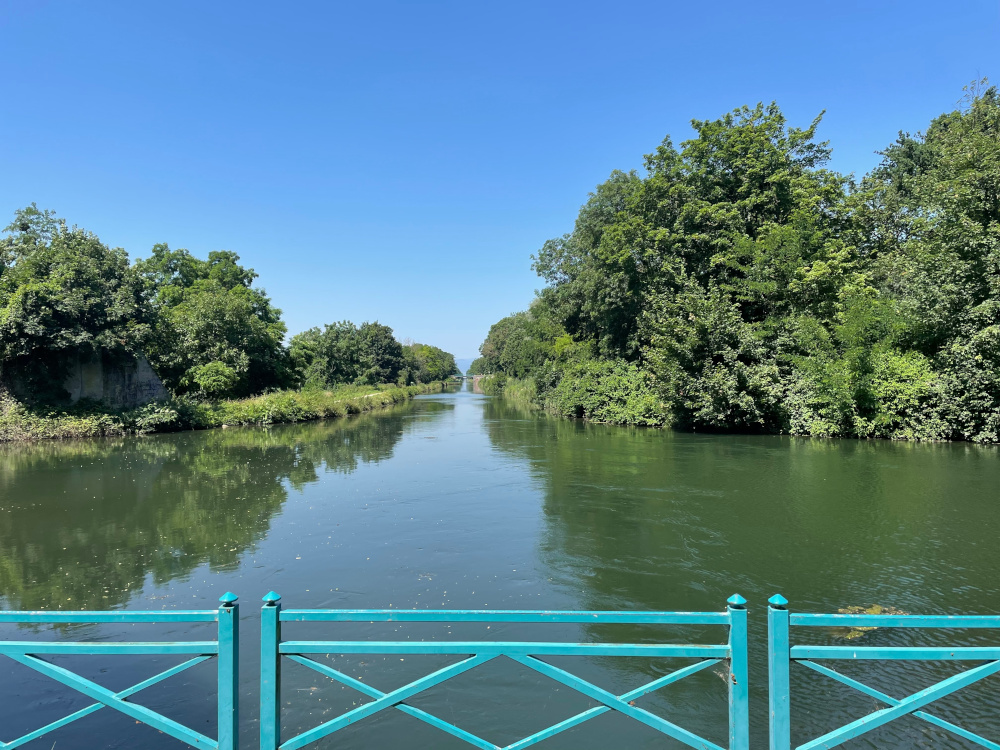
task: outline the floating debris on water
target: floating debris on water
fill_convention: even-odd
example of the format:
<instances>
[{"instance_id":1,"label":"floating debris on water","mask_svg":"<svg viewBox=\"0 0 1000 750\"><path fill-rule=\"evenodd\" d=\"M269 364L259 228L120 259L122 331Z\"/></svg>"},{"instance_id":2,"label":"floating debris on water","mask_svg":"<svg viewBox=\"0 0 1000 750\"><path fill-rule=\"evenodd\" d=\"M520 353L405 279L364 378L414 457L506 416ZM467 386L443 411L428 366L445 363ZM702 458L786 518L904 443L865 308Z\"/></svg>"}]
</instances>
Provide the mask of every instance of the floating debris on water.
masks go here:
<instances>
[{"instance_id":1,"label":"floating debris on water","mask_svg":"<svg viewBox=\"0 0 1000 750\"><path fill-rule=\"evenodd\" d=\"M893 607L886 607L876 604L867 607L853 606L838 609L838 613L843 614L892 615L906 615L910 613ZM848 640L853 640L863 636L866 633L878 629L876 626L854 626L852 627L834 628L835 636Z\"/></svg>"}]
</instances>

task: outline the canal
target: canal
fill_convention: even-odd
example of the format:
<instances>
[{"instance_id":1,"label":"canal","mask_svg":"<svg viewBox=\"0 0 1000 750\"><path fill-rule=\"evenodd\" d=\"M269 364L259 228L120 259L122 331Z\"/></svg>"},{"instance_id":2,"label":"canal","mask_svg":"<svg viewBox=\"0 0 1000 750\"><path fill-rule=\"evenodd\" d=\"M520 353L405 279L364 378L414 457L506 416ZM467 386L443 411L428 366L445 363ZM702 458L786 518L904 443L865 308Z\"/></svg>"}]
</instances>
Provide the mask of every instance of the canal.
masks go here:
<instances>
[{"instance_id":1,"label":"canal","mask_svg":"<svg viewBox=\"0 0 1000 750\"><path fill-rule=\"evenodd\" d=\"M260 429L227 429L130 439L0 446L0 601L5 609L190 609L215 607L218 596L229 589L241 596L243 747L255 744L259 598L274 589L287 607L344 608L603 609L720 610L735 591L750 600L753 747L766 748L765 601L774 592L785 594L793 610L825 612L876 605L912 613L1000 613L1000 455L991 447L691 434L584 424L552 419L464 389L420 398L394 409L344 420ZM512 662L485 666L428 693L416 704L499 744L509 743L594 704ZM89 704L88 700L6 659L0 665L0 740L7 740ZM726 674L708 669L642 700L642 705L725 746ZM869 712L879 704L817 675L793 671L793 740L801 742ZM43 750L182 747L179 743L108 709L26 746ZM293 663L283 673L286 729L297 733L363 700L359 695ZM446 749L468 746L398 712L381 714L327 738L319 747ZM213 669L207 664L143 692L141 703L214 735ZM649 627L505 626L460 632L458 626L373 625L385 637L596 638L655 638ZM605 715L538 746L552 749L665 748L681 746L624 717ZM1000 741L1000 679L993 677L934 704L933 712ZM960 670L962 666L849 664L842 670L900 698ZM394 688L447 662L382 656L336 659L337 667L382 689ZM77 671L110 688L122 688L169 667L168 657L74 657ZM973 746L908 717L844 747L956 748ZM620 693L683 664L604 658L574 667L582 675ZM74 637L170 638L171 626L72 626ZM827 643L936 643L934 634L821 632ZM357 637L351 625L330 625L310 636ZM706 636L677 627L663 631L670 641ZM977 644L987 637L950 633L949 643ZM21 640L53 636L37 630L15 634Z\"/></svg>"}]
</instances>

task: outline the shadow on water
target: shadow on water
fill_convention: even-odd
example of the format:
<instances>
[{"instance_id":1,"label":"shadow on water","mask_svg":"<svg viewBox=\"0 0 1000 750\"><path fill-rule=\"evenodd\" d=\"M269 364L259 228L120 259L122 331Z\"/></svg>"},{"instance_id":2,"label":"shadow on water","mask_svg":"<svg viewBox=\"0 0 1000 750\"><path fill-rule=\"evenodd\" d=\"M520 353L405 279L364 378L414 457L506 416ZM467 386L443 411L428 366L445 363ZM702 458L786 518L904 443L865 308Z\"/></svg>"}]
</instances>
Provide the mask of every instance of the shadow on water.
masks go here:
<instances>
[{"instance_id":1,"label":"shadow on water","mask_svg":"<svg viewBox=\"0 0 1000 750\"><path fill-rule=\"evenodd\" d=\"M281 508L290 491L317 482L322 472L352 473L361 465L387 459L404 433L413 404L397 406L387 413L369 413L348 419L272 427L268 429L239 428L134 439L38 443L0 446L0 594L11 609L106 609L121 605L142 588L148 576L160 586L206 563L214 570L232 569L243 554L267 533L272 516Z\"/></svg>"}]
</instances>

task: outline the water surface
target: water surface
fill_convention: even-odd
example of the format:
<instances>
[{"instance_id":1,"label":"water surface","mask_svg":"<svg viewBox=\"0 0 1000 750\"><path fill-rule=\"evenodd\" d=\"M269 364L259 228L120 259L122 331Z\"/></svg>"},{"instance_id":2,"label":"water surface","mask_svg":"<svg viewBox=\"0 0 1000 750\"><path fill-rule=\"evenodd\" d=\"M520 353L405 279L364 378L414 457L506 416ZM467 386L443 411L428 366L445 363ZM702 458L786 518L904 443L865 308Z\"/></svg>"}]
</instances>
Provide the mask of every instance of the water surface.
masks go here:
<instances>
[{"instance_id":1,"label":"water surface","mask_svg":"<svg viewBox=\"0 0 1000 750\"><path fill-rule=\"evenodd\" d=\"M0 596L6 609L205 608L230 589L242 598L244 744L255 744L259 597L273 588L288 607L541 608L719 610L734 591L750 600L754 743L766 747L765 600L780 590L799 611L825 611L875 603L917 613L1000 613L998 549L1000 466L996 449L959 444L938 445L687 434L582 424L548 418L466 391L424 397L390 410L345 420L259 429L230 429L132 439L0 446ZM510 662L464 674L414 703L499 744L508 743L592 705L587 700ZM0 740L7 740L86 705L89 701L9 661L0 662ZM452 627L390 624L360 631L341 625L295 631L305 637L337 637L656 638L649 628L553 626ZM708 670L642 700L640 704L725 746L725 673ZM799 743L881 706L817 675L793 669L793 718ZM104 709L27 747L63 750L102 747L181 748L180 743ZM448 749L467 746L397 712L380 714L326 739L316 747ZM361 701L360 696L296 665L283 671L287 733L302 731ZM142 693L143 703L213 735L212 670L207 664ZM542 748L667 748L681 746L627 719L606 715L542 744ZM994 677L932 705L933 712L1000 740L1000 679ZM684 664L684 660L579 659L558 663L620 693ZM386 691L449 662L447 658L338 657L336 666ZM960 667L848 664L843 670L901 698ZM175 663L164 658L98 657L74 661L75 670L119 690ZM908 717L844 747L973 747ZM167 627L103 629L87 626L69 629L75 637L169 638ZM877 631L862 636L865 644L931 643L934 635ZM719 637L721 633L680 629L664 633L670 640ZM40 630L15 633L19 639L52 637ZM814 635L836 644L838 632ZM989 642L981 633L963 643Z\"/></svg>"}]
</instances>

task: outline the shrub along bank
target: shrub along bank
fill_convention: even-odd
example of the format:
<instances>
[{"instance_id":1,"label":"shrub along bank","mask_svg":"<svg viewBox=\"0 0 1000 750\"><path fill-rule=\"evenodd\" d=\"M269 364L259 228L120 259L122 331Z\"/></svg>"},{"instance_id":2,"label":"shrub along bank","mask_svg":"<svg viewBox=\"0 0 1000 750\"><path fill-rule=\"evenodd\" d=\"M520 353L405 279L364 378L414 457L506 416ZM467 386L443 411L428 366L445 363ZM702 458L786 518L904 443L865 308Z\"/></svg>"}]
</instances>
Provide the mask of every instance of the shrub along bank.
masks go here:
<instances>
[{"instance_id":1,"label":"shrub along bank","mask_svg":"<svg viewBox=\"0 0 1000 750\"><path fill-rule=\"evenodd\" d=\"M501 374L487 375L480 380L480 388L488 395L503 396L506 400L525 406L539 408L559 416L602 423L650 426L663 426L671 422L669 409L654 391L649 376L630 363L601 361L577 365L563 371L553 387L541 392L535 378L514 378Z\"/></svg>"}]
</instances>

